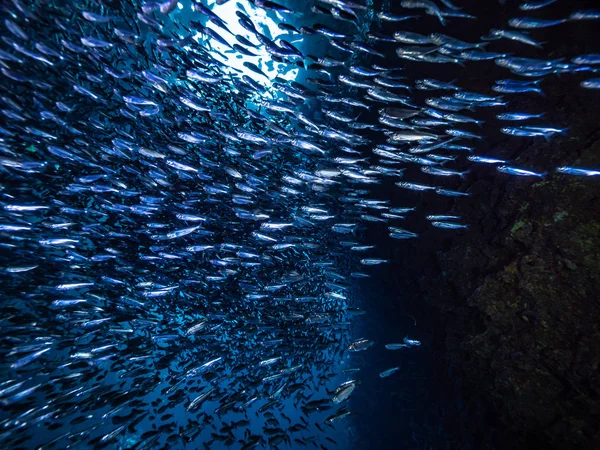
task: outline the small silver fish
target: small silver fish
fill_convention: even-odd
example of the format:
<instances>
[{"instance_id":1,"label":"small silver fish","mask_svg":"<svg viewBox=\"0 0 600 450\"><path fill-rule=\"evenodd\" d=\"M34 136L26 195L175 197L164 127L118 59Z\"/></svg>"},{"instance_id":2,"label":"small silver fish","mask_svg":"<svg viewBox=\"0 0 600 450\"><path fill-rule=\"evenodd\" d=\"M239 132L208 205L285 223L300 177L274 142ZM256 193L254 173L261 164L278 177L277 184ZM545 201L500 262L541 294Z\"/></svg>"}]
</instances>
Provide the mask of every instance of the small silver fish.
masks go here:
<instances>
[{"instance_id":1,"label":"small silver fish","mask_svg":"<svg viewBox=\"0 0 600 450\"><path fill-rule=\"evenodd\" d=\"M391 375L400 370L400 368L398 367L395 367L388 369L380 373L379 376L381 378L385 378Z\"/></svg>"},{"instance_id":2,"label":"small silver fish","mask_svg":"<svg viewBox=\"0 0 600 450\"><path fill-rule=\"evenodd\" d=\"M421 344L421 342L417 340L413 340L408 338L408 336L407 336L403 338L403 342L410 347L414 347L422 345Z\"/></svg>"},{"instance_id":3,"label":"small silver fish","mask_svg":"<svg viewBox=\"0 0 600 450\"><path fill-rule=\"evenodd\" d=\"M510 166L503 165L496 168L500 172L512 175L523 176L544 177L546 174L546 172L542 173L535 172L528 170Z\"/></svg>"},{"instance_id":4,"label":"small silver fish","mask_svg":"<svg viewBox=\"0 0 600 450\"><path fill-rule=\"evenodd\" d=\"M468 225L452 222L438 221L434 221L430 224L435 227L439 228L448 229L468 229Z\"/></svg>"},{"instance_id":5,"label":"small silver fish","mask_svg":"<svg viewBox=\"0 0 600 450\"><path fill-rule=\"evenodd\" d=\"M385 345L385 348L389 350L399 350L403 348L409 348L410 346L410 345L403 343L391 343Z\"/></svg>"},{"instance_id":6,"label":"small silver fish","mask_svg":"<svg viewBox=\"0 0 600 450\"><path fill-rule=\"evenodd\" d=\"M600 176L600 170L595 170L575 167L569 166L561 166L556 169L556 172L566 174L582 176Z\"/></svg>"}]
</instances>

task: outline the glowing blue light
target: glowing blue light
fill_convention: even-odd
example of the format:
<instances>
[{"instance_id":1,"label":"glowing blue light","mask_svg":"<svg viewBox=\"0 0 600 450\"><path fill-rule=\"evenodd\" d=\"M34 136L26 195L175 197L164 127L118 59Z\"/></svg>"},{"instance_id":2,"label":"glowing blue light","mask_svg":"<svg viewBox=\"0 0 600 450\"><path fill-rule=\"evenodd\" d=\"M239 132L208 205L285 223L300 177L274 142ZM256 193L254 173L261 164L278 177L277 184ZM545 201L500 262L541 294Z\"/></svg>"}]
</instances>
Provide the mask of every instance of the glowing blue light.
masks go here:
<instances>
[{"instance_id":1,"label":"glowing blue light","mask_svg":"<svg viewBox=\"0 0 600 450\"><path fill-rule=\"evenodd\" d=\"M214 4L208 7L225 22L226 26L233 34L242 36L259 46L248 50L258 56L250 56L244 55L210 38L210 46L219 53L214 53L215 59L224 63L226 72L234 74L242 73L265 86L270 86L274 78L278 76L286 80L294 80L298 74L298 68L289 69L289 65L275 62L268 67L263 63L272 61L272 57L257 40L255 36L243 28L238 21L236 2L228 2L222 5ZM285 34L278 28L276 23L262 10L248 8L248 14L257 28L261 26L268 29L273 40L276 41L278 36ZM234 36L213 23L209 21L207 27L212 29L231 45L239 43ZM253 63L261 69L268 79L256 73L244 66L245 62ZM199 33L194 36L197 41L205 39L204 35Z\"/></svg>"}]
</instances>

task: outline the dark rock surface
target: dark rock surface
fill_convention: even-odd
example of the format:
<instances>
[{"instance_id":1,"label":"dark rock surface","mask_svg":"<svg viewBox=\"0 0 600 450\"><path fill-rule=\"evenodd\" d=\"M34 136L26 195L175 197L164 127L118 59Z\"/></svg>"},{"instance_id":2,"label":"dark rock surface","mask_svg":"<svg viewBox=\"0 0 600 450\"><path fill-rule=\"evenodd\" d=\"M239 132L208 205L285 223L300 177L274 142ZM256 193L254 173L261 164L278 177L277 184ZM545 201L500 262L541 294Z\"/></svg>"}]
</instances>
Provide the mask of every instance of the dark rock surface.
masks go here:
<instances>
[{"instance_id":1,"label":"dark rock surface","mask_svg":"<svg viewBox=\"0 0 600 450\"><path fill-rule=\"evenodd\" d=\"M432 413L432 423L443 422L444 441L431 447L455 449L600 449L600 179L556 174L555 168L562 165L599 169L600 165L600 92L579 87L586 74L545 77L541 83L544 94L508 95L510 110L545 114L536 124L568 129L564 135L555 135L551 140L507 137L498 131L502 125L493 116L503 110L477 111L478 117L487 122L478 132L486 138L473 144L477 154L508 160L511 165L549 174L545 178L507 176L490 168L465 164L458 169L472 171L459 187L454 180L431 179L408 167L405 179L469 192L471 197L454 200L429 193L417 194L400 190L390 183L381 187L380 198L390 199L394 206L418 205L417 211L404 223L410 231L429 229L418 238L391 244L380 237L382 256L391 259L395 273L393 291L402 293L402 307L418 317L421 330L426 334L423 317L434 317L432 351L444 362L436 369L441 385L438 411ZM518 56L569 61L575 55L598 52L599 25L581 22L531 32L545 45L540 50L513 42L490 43L488 50L505 51ZM496 2L464 0L460 5L481 19L451 31L452 36L472 43L493 27L502 28L510 18L520 14L517 2L507 2L509 9ZM484 64L465 67L445 67L438 75L445 80L455 80L470 91L494 95L490 88L496 79L520 78L493 64ZM456 214L471 228L463 232L431 228L423 217L427 214ZM576 0L557 3L544 11L545 17L567 17L574 9L598 7L596 1ZM411 75L422 68L410 65Z\"/></svg>"},{"instance_id":2,"label":"dark rock surface","mask_svg":"<svg viewBox=\"0 0 600 450\"><path fill-rule=\"evenodd\" d=\"M483 410L500 418L493 430L483 431L484 440L493 448L506 448L508 441L520 448L600 449L600 269L600 180L551 173L544 180L500 177L495 174L489 177L481 176L468 188L474 202L457 201L450 211L463 217L462 222L472 224L469 231L447 243L447 251L420 250L408 257L401 255L415 267L415 258L421 261L421 295L440 311L446 329L440 333L447 361L464 381L463 397L488 405L466 413L465 422L481 423ZM575 122L567 137L556 138L550 142L536 141L524 148L495 148L496 152L517 160L520 166L542 160L585 167L600 167L600 109L597 102L573 97L555 97L557 104L551 115L564 123ZM439 230L424 236L423 240L440 241ZM494 438L494 432L503 434L506 440Z\"/></svg>"},{"instance_id":3,"label":"dark rock surface","mask_svg":"<svg viewBox=\"0 0 600 450\"><path fill-rule=\"evenodd\" d=\"M440 426L443 430L443 441L438 448L455 449L600 449L600 242L600 179L556 174L552 169L561 165L600 168L600 94L578 89L576 80L555 92L558 82L548 85L548 95L539 109L547 111L546 124L569 124L568 135L554 137L551 141L497 137L485 154L510 160L515 166L551 171L544 178L507 176L492 168L475 167L460 189L470 193L471 197L454 200L424 193L418 202L423 212L457 214L471 228L463 232L431 228L419 238L384 247L384 257L392 260L391 267L403 268L394 281L393 292L404 292L402 307L419 315L420 326L427 315L433 323L435 361L443 361L435 371L440 384L437 412L433 412L429 427ZM394 205L410 204L415 199L390 187ZM415 229L424 224L416 222L423 213L417 211L413 223L407 223L407 228Z\"/></svg>"}]
</instances>

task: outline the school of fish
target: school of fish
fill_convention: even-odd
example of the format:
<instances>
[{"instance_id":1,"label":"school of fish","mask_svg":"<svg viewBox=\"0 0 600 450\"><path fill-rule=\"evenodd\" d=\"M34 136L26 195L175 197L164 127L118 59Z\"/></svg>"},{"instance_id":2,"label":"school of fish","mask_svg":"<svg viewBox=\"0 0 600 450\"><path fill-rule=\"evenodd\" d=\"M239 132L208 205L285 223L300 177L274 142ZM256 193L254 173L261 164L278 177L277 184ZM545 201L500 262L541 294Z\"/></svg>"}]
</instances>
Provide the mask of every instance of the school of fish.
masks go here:
<instances>
[{"instance_id":1,"label":"school of fish","mask_svg":"<svg viewBox=\"0 0 600 450\"><path fill-rule=\"evenodd\" d=\"M568 124L545 124L543 111L527 112L510 107L514 97L541 95L546 77L585 75L579 87L593 93L600 89L600 54L574 54L570 60L530 58L499 50L505 40L541 50L535 29L599 23L600 9L582 9L558 18L543 14L559 0L521 2L513 18L471 43L453 37L453 29L478 20L455 0L410 0L374 2L370 0L207 0L154 2L7 0L2 7L0 54L0 232L2 297L0 323L0 447L9 449L118 448L335 448L330 431L355 413L348 399L360 385L360 367L337 370L348 356L379 344L399 355L422 344L406 336L398 343L376 343L367 338L352 338L352 325L363 312L351 296L352 279L368 278L377 265L387 262L361 234L370 223L385 224L390 241L418 238L420 232L399 225L415 208L372 196L372 185L387 183L398 189L454 197L470 196L451 184L470 173L455 166L494 165L500 177L599 176L600 168L557 166L543 172L478 151L478 143L486 138L479 110L494 110L495 121L484 125L516 139L549 139L568 134ZM485 92L475 92L444 76L444 66L497 65L507 73ZM432 227L454 230L469 228L457 215L430 214L425 217ZM280 37L254 18L259 11L276 22ZM408 67L429 67L433 77L414 77ZM381 368L379 377L392 379L399 367ZM406 176L409 167L423 174L417 181ZM232 59L242 60L245 70L233 68ZM235 17L219 14L234 5ZM244 59L263 54L258 64ZM285 77L293 69L296 81Z\"/></svg>"}]
</instances>

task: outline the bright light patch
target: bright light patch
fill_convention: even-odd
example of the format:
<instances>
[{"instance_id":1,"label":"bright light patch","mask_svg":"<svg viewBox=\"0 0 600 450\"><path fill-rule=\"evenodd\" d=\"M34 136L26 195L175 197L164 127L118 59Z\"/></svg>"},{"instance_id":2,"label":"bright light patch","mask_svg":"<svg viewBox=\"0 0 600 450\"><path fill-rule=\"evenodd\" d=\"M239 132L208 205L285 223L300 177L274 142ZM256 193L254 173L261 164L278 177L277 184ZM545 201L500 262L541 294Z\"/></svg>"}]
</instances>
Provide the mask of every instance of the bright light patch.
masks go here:
<instances>
[{"instance_id":1,"label":"bright light patch","mask_svg":"<svg viewBox=\"0 0 600 450\"><path fill-rule=\"evenodd\" d=\"M205 39L209 39L212 48L225 56L224 59L218 52L213 55L216 59L224 63L230 70L225 69L227 73L237 74L242 73L263 85L270 86L273 79L277 76L287 80L295 80L299 70L296 68L289 70L289 65L278 63L272 60L271 56L258 41L254 35L242 27L238 21L236 2L231 1L221 5L213 4L210 8L226 25L232 34L242 36L259 47L247 49L258 56L247 56L222 44L214 39L198 34L194 37L197 41ZM273 40L276 41L278 36L285 34L278 28L276 23L261 10L250 7L247 8L249 16L259 32L263 28L268 28ZM232 46L236 43L241 45L234 36L213 23L209 21L207 27L213 30ZM267 75L268 79L244 66L244 62L252 63L259 67L261 71Z\"/></svg>"}]
</instances>

